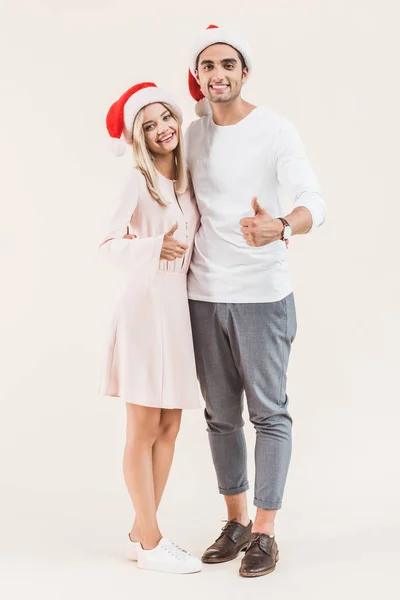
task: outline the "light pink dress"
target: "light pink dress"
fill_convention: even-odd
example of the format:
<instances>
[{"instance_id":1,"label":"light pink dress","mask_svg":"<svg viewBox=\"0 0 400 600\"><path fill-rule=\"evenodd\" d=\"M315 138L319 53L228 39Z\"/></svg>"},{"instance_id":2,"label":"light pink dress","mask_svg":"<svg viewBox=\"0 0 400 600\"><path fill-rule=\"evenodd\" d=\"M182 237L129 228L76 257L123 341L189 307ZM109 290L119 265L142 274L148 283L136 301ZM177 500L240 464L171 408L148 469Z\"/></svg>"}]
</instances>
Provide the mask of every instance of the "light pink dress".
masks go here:
<instances>
[{"instance_id":1,"label":"light pink dress","mask_svg":"<svg viewBox=\"0 0 400 600\"><path fill-rule=\"evenodd\" d=\"M127 284L112 319L107 335L100 387L100 394L120 397L126 402L150 407L167 408L199 408L201 404L196 372L187 295L187 273L193 249L194 236L199 225L199 215L194 197L189 190L177 196L175 192L174 182L158 174L158 186L169 206L164 207L152 198L148 191L144 176L134 167L108 231L100 247L100 252L116 264L123 267L127 277ZM179 226L173 237L188 244L189 248L183 258L173 261L159 260L164 236L177 221ZM133 239L123 239L127 229L138 237Z\"/></svg>"}]
</instances>

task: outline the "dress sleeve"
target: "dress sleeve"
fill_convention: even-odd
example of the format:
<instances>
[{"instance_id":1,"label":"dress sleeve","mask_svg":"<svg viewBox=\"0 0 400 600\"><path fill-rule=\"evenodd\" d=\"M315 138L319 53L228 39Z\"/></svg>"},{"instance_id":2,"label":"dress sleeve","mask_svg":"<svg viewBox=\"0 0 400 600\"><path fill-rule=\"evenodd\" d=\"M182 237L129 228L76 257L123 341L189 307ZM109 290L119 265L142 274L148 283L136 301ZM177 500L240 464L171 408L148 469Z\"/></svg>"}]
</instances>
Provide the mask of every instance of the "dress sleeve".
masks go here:
<instances>
[{"instance_id":1,"label":"dress sleeve","mask_svg":"<svg viewBox=\"0 0 400 600\"><path fill-rule=\"evenodd\" d=\"M312 218L312 226L310 231L324 223L326 216L326 206L316 177L308 161L303 145L295 128L290 121L285 120L285 122L279 126L275 136L274 145L274 158L276 171L278 180L284 191L288 193L295 207L302 206L306 207L310 211Z\"/></svg>"},{"instance_id":2,"label":"dress sleeve","mask_svg":"<svg viewBox=\"0 0 400 600\"><path fill-rule=\"evenodd\" d=\"M135 168L132 172L122 192L117 209L109 225L107 233L100 245L99 252L101 257L131 273L140 269L153 270L157 270L159 263L164 234L156 237L141 238L137 237L131 239L122 237L129 232L130 222L133 214L138 204L140 189L139 176Z\"/></svg>"}]
</instances>

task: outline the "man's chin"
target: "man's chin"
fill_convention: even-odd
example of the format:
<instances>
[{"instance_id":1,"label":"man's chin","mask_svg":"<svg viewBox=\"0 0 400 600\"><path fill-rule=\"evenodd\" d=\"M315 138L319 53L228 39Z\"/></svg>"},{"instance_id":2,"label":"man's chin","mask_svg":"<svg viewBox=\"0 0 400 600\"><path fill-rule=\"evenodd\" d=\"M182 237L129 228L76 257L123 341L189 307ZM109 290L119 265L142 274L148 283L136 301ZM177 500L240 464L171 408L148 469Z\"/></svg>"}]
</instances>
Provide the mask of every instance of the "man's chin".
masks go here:
<instances>
[{"instance_id":1,"label":"man's chin","mask_svg":"<svg viewBox=\"0 0 400 600\"><path fill-rule=\"evenodd\" d=\"M216 103L220 103L229 102L231 99L230 93L226 95L220 95L214 96L212 95L208 98L209 102Z\"/></svg>"}]
</instances>

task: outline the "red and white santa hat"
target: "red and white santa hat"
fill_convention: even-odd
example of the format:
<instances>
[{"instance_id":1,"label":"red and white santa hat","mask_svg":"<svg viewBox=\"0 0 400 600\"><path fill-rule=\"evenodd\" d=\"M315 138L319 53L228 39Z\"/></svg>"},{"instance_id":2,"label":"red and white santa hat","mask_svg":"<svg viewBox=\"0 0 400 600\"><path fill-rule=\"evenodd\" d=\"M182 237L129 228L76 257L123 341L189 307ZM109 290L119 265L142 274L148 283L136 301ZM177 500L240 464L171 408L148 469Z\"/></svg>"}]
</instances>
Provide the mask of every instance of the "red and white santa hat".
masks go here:
<instances>
[{"instance_id":1,"label":"red and white santa hat","mask_svg":"<svg viewBox=\"0 0 400 600\"><path fill-rule=\"evenodd\" d=\"M206 30L202 31L195 40L192 48L188 79L189 90L191 95L197 102L195 110L197 115L201 117L211 113L208 101L204 96L194 76L197 58L201 52L210 46L219 43L230 45L242 54L250 75L252 68L252 52L250 46L247 41L234 31L218 27L218 26L211 24Z\"/></svg>"},{"instance_id":2,"label":"red and white santa hat","mask_svg":"<svg viewBox=\"0 0 400 600\"><path fill-rule=\"evenodd\" d=\"M113 151L115 155L122 156L125 152L127 144L132 144L132 130L134 121L136 116L140 110L149 104L156 103L161 103L168 104L173 108L177 115L180 123L182 124L182 113L179 107L173 98L166 92L151 82L144 82L135 85L127 90L109 109L106 119L106 126L113 143Z\"/></svg>"}]
</instances>

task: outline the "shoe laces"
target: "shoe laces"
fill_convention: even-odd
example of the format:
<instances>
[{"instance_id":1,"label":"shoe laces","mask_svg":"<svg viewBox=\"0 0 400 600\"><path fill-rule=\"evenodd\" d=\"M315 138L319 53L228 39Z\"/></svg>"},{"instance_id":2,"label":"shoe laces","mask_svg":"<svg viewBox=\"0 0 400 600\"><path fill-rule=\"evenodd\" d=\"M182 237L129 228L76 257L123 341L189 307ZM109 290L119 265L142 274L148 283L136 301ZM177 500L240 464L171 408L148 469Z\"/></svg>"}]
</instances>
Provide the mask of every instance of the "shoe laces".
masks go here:
<instances>
[{"instance_id":1,"label":"shoe laces","mask_svg":"<svg viewBox=\"0 0 400 600\"><path fill-rule=\"evenodd\" d=\"M223 535L224 534L225 534L229 535L234 528L237 523L236 521L232 521L224 520L222 521L226 523L225 524L222 528Z\"/></svg>"},{"instance_id":2,"label":"shoe laces","mask_svg":"<svg viewBox=\"0 0 400 600\"><path fill-rule=\"evenodd\" d=\"M248 550L253 547L257 545L260 545L261 535L263 534L259 533L255 533L257 534L253 534L249 545L247 549Z\"/></svg>"},{"instance_id":3,"label":"shoe laces","mask_svg":"<svg viewBox=\"0 0 400 600\"><path fill-rule=\"evenodd\" d=\"M251 541L248 547L248 550L259 543L261 539L262 533L256 533L252 535ZM264 534L271 538L275 536L269 536L268 534Z\"/></svg>"},{"instance_id":4,"label":"shoe laces","mask_svg":"<svg viewBox=\"0 0 400 600\"><path fill-rule=\"evenodd\" d=\"M175 543L169 540L169 543L166 549L172 555L180 560L186 560L190 555L187 551L180 547Z\"/></svg>"}]
</instances>

